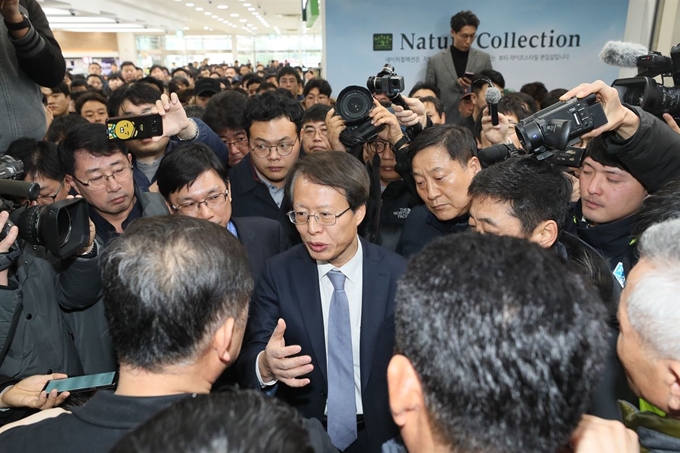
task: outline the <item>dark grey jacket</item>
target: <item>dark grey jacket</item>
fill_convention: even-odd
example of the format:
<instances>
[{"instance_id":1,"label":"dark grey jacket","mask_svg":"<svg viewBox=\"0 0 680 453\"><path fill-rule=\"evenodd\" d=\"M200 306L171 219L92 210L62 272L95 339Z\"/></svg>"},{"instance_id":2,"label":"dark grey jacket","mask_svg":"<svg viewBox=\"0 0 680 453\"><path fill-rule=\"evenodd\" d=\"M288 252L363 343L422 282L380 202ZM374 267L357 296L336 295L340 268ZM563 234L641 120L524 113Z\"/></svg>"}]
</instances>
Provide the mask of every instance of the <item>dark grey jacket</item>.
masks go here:
<instances>
[{"instance_id":1,"label":"dark grey jacket","mask_svg":"<svg viewBox=\"0 0 680 453\"><path fill-rule=\"evenodd\" d=\"M0 346L11 340L9 352L0 367L0 374L11 377L24 377L36 374L59 372L75 375L82 374L82 366L75 348L72 336L62 317L62 310L85 310L97 302L101 285L98 262L98 258L86 258L82 257L60 260L47 253L44 248L23 243L23 251L16 262L16 270L9 269L9 286L0 286ZM15 333L11 339L7 338L10 323L21 301L21 313Z\"/></svg>"},{"instance_id":2,"label":"dark grey jacket","mask_svg":"<svg viewBox=\"0 0 680 453\"><path fill-rule=\"evenodd\" d=\"M20 10L30 21L31 27L27 35L17 41L10 37L3 20L0 20L0 116L2 123L0 130L0 153L4 153L13 141L22 137L30 137L39 140L44 136L46 129L45 113L39 85L53 87L62 82L65 72L65 62L59 46L52 33L44 13L36 0L20 0Z\"/></svg>"}]
</instances>

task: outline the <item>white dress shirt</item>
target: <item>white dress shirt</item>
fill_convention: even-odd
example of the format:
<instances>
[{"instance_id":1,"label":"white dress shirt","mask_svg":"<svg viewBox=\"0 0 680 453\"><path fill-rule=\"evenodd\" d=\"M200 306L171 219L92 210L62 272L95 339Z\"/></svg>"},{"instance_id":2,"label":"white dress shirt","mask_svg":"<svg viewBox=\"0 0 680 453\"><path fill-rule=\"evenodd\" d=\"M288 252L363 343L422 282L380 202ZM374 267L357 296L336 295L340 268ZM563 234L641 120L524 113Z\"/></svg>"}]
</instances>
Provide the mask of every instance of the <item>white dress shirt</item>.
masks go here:
<instances>
[{"instance_id":1,"label":"white dress shirt","mask_svg":"<svg viewBox=\"0 0 680 453\"><path fill-rule=\"evenodd\" d=\"M324 332L326 351L328 350L328 321L331 299L334 289L330 279L326 274L335 268L345 275L345 290L349 303L351 329L355 390L355 395L357 414L363 414L361 390L360 349L363 279L363 250L359 239L357 250L353 258L340 268L335 267L329 263L317 261L317 265L324 327Z\"/></svg>"},{"instance_id":2,"label":"white dress shirt","mask_svg":"<svg viewBox=\"0 0 680 453\"><path fill-rule=\"evenodd\" d=\"M345 276L345 291L347 295L349 304L352 342L356 407L358 415L363 413L361 390L360 349L363 284L363 251L361 243L357 236L358 247L354 256L342 267L338 268L327 262L317 261L317 265L324 329L324 336L326 351L328 347L328 321L331 299L334 289L327 273L334 269L341 271ZM262 388L276 384L276 379L266 383L263 381L259 371L259 357L264 351L259 353L255 365L257 378ZM309 353L302 350L302 354Z\"/></svg>"}]
</instances>

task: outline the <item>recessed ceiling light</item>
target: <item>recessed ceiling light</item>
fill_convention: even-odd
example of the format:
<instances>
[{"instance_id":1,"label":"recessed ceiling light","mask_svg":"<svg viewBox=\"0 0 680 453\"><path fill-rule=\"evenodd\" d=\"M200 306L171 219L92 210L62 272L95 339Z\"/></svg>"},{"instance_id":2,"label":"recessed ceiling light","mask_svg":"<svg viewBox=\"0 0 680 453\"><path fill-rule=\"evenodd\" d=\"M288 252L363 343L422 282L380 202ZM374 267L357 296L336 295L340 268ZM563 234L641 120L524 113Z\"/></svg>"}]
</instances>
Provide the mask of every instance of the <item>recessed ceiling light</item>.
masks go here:
<instances>
[{"instance_id":1,"label":"recessed ceiling light","mask_svg":"<svg viewBox=\"0 0 680 453\"><path fill-rule=\"evenodd\" d=\"M247 19L240 19L239 22L243 23L247 22Z\"/></svg>"},{"instance_id":2,"label":"recessed ceiling light","mask_svg":"<svg viewBox=\"0 0 680 453\"><path fill-rule=\"evenodd\" d=\"M206 26L202 27L205 29L203 30L207 30L210 28Z\"/></svg>"},{"instance_id":3,"label":"recessed ceiling light","mask_svg":"<svg viewBox=\"0 0 680 453\"><path fill-rule=\"evenodd\" d=\"M204 15L209 16L210 16L213 14L209 12L205 12Z\"/></svg>"},{"instance_id":4,"label":"recessed ceiling light","mask_svg":"<svg viewBox=\"0 0 680 453\"><path fill-rule=\"evenodd\" d=\"M186 3L186 6L189 7L193 7L194 5L194 3Z\"/></svg>"},{"instance_id":5,"label":"recessed ceiling light","mask_svg":"<svg viewBox=\"0 0 680 453\"><path fill-rule=\"evenodd\" d=\"M244 3L243 6L248 7L252 6L251 5L250 3Z\"/></svg>"},{"instance_id":6,"label":"recessed ceiling light","mask_svg":"<svg viewBox=\"0 0 680 453\"><path fill-rule=\"evenodd\" d=\"M196 11L203 11L203 8L202 7L198 7L197 6Z\"/></svg>"},{"instance_id":7,"label":"recessed ceiling light","mask_svg":"<svg viewBox=\"0 0 680 453\"><path fill-rule=\"evenodd\" d=\"M255 9L257 8L252 7L248 7L250 8L247 8L247 10L252 12L257 10Z\"/></svg>"},{"instance_id":8,"label":"recessed ceiling light","mask_svg":"<svg viewBox=\"0 0 680 453\"><path fill-rule=\"evenodd\" d=\"M233 17L239 17L239 14L237 13L231 13L230 16Z\"/></svg>"},{"instance_id":9,"label":"recessed ceiling light","mask_svg":"<svg viewBox=\"0 0 680 453\"><path fill-rule=\"evenodd\" d=\"M189 30L189 27L185 27L187 26L183 27L183 30Z\"/></svg>"},{"instance_id":10,"label":"recessed ceiling light","mask_svg":"<svg viewBox=\"0 0 680 453\"><path fill-rule=\"evenodd\" d=\"M218 5L217 8L220 9L228 9L228 5Z\"/></svg>"}]
</instances>

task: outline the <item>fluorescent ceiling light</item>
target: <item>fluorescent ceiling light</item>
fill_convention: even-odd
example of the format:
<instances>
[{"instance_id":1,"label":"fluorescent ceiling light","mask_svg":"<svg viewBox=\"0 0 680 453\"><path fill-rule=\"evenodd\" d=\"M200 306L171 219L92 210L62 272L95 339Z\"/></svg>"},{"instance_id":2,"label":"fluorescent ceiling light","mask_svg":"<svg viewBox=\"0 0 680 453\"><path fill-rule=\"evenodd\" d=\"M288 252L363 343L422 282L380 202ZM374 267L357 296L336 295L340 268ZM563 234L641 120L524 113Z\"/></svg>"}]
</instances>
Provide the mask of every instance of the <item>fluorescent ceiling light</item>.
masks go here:
<instances>
[{"instance_id":1,"label":"fluorescent ceiling light","mask_svg":"<svg viewBox=\"0 0 680 453\"><path fill-rule=\"evenodd\" d=\"M47 18L51 25L58 23L80 23L89 24L102 23L100 24L109 23L113 24L117 22L113 18L99 17L87 17L79 16L75 17L69 16L48 17Z\"/></svg>"},{"instance_id":2,"label":"fluorescent ceiling light","mask_svg":"<svg viewBox=\"0 0 680 453\"><path fill-rule=\"evenodd\" d=\"M46 16L71 16L71 15L70 11L63 9L46 7L42 9Z\"/></svg>"}]
</instances>

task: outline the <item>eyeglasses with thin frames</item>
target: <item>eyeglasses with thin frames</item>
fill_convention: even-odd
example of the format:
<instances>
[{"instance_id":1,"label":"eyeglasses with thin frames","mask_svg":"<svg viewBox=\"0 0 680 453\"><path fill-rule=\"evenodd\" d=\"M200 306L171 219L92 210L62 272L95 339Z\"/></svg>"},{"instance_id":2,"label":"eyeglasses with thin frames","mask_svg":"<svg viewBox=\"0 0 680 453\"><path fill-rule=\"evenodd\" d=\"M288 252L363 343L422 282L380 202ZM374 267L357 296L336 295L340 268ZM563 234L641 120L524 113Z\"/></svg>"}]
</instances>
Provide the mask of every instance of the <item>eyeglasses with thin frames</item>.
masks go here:
<instances>
[{"instance_id":1,"label":"eyeglasses with thin frames","mask_svg":"<svg viewBox=\"0 0 680 453\"><path fill-rule=\"evenodd\" d=\"M50 204L55 202L58 195L62 189L64 184L64 180L62 180L57 189L53 195L40 196L36 197L35 201L41 204L40 201L41 200L47 201L48 199L51 200Z\"/></svg>"},{"instance_id":2,"label":"eyeglasses with thin frames","mask_svg":"<svg viewBox=\"0 0 680 453\"><path fill-rule=\"evenodd\" d=\"M213 194L200 201L191 201L180 204L177 206L172 205L171 208L175 211L185 215L194 215L200 211L200 207L203 203L208 209L214 209L219 207L225 203L229 192L230 191L226 190L223 192Z\"/></svg>"},{"instance_id":3,"label":"eyeglasses with thin frames","mask_svg":"<svg viewBox=\"0 0 680 453\"><path fill-rule=\"evenodd\" d=\"M292 224L299 225L304 225L308 223L310 218L314 218L319 225L330 226L336 224L338 218L343 215L351 209L351 207L349 207L337 215L329 212L316 212L311 214L300 211L289 211L287 214Z\"/></svg>"},{"instance_id":4,"label":"eyeglasses with thin frames","mask_svg":"<svg viewBox=\"0 0 680 453\"><path fill-rule=\"evenodd\" d=\"M294 142L290 143L280 143L276 145L272 145L258 144L251 148L251 150L257 157L264 158L268 157L271 153L272 149L275 149L280 156L286 156L292 153L293 149L299 138L300 137L296 137Z\"/></svg>"},{"instance_id":5,"label":"eyeglasses with thin frames","mask_svg":"<svg viewBox=\"0 0 680 453\"><path fill-rule=\"evenodd\" d=\"M128 181L132 177L133 171L133 167L130 165L114 170L108 175L102 175L94 177L84 182L73 176L76 181L82 185L85 186L94 191L104 189L109 178L113 177L116 182L121 182Z\"/></svg>"}]
</instances>

